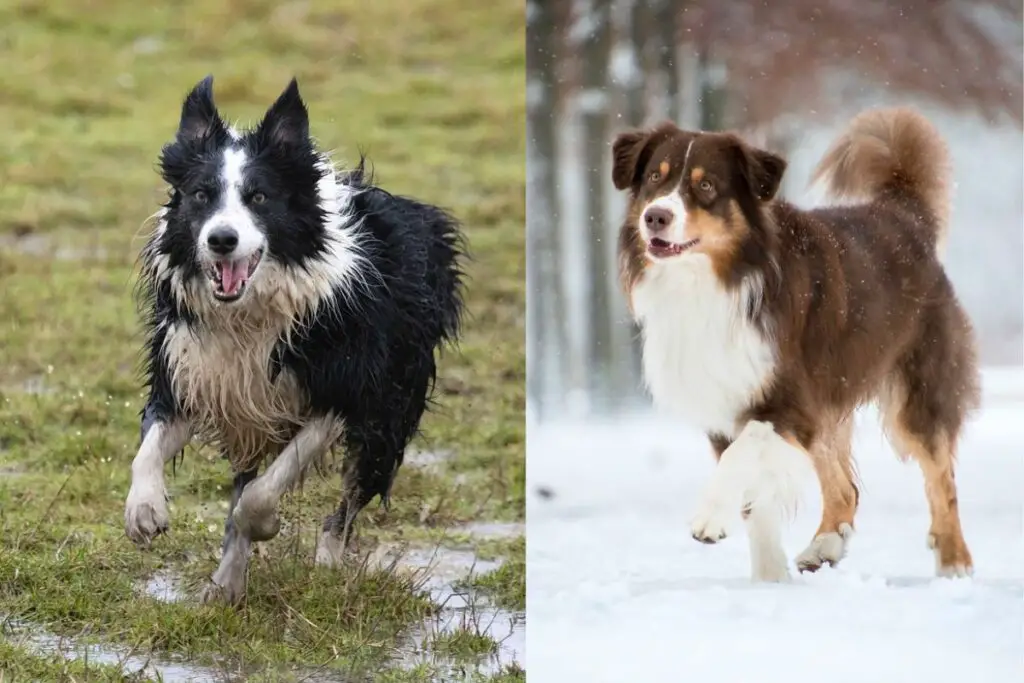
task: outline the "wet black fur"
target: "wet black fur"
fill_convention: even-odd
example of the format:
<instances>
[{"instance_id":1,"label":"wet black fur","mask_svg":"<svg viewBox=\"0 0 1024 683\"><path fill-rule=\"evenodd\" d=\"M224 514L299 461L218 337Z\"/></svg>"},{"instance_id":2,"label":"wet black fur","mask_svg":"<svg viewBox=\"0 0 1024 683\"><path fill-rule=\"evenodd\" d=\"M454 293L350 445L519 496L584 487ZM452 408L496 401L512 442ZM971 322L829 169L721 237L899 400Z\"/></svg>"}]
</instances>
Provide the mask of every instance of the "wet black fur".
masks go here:
<instances>
[{"instance_id":1,"label":"wet black fur","mask_svg":"<svg viewBox=\"0 0 1024 683\"><path fill-rule=\"evenodd\" d=\"M281 341L266 360L275 373L289 372L297 379L308 400L307 419L331 413L345 420L345 490L353 496L323 522L325 530L340 531L376 495L386 504L392 481L430 400L436 376L435 351L457 340L463 309L462 291L464 244L457 220L440 208L389 193L376 186L361 161L356 169L339 174L337 180L355 188L349 229L365 256L368 270L357 287L340 283L330 306L321 306L311 318L296 321L290 345ZM205 209L188 198L197 189L217 193L218 159L225 146L239 144L247 150L258 189L268 195L259 218L268 240L268 257L300 266L324 251L323 213L318 205L316 152L309 138L306 111L293 80L256 129L234 144L212 103L212 78L202 81L185 101L179 133L161 154L161 173L171 187L165 236L144 248L138 291L146 333L145 383L150 395L142 412L141 439L155 421L168 421L182 416L182 402L173 394L163 343L167 324L184 324L197 328L204 323L186 301L176 301L167 281L156 281L150 267L157 255L168 254L172 266L188 277L204 277L195 259L197 234ZM236 473L232 504L254 473Z\"/></svg>"}]
</instances>

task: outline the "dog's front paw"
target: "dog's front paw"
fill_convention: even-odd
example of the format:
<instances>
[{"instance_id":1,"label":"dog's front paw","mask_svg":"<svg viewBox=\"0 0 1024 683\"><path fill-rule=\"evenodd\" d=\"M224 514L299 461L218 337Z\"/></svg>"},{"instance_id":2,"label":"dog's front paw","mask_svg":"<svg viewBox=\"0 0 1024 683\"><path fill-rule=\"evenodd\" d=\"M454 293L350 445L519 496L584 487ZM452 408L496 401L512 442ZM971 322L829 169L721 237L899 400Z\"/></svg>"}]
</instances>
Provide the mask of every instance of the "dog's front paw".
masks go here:
<instances>
[{"instance_id":1,"label":"dog's front paw","mask_svg":"<svg viewBox=\"0 0 1024 683\"><path fill-rule=\"evenodd\" d=\"M705 500L700 506L697 513L691 521L691 534L694 539L704 544L713 544L726 538L728 534L731 517L737 511L728 508L715 500Z\"/></svg>"},{"instance_id":2,"label":"dog's front paw","mask_svg":"<svg viewBox=\"0 0 1024 683\"><path fill-rule=\"evenodd\" d=\"M234 581L230 581L223 585L216 582L216 580L211 580L206 585L201 593L200 598L201 602L208 605L223 604L231 606L236 606L240 605L245 595L245 589L244 580L240 582Z\"/></svg>"},{"instance_id":3,"label":"dog's front paw","mask_svg":"<svg viewBox=\"0 0 1024 683\"><path fill-rule=\"evenodd\" d=\"M243 542L229 545L222 557L220 564L205 587L200 596L201 602L205 604L220 603L236 606L240 604L245 597L246 589L246 575L248 564L248 544Z\"/></svg>"},{"instance_id":4,"label":"dog's front paw","mask_svg":"<svg viewBox=\"0 0 1024 683\"><path fill-rule=\"evenodd\" d=\"M799 572L815 572L824 565L835 566L845 557L847 544L853 533L852 527L846 523L841 523L836 532L828 532L816 535L809 546L797 556L795 561Z\"/></svg>"},{"instance_id":5,"label":"dog's front paw","mask_svg":"<svg viewBox=\"0 0 1024 683\"><path fill-rule=\"evenodd\" d=\"M169 527L169 514L166 497L166 493L162 486L156 485L144 485L132 484L126 501L124 517L126 534L137 546L148 547L156 536L167 531Z\"/></svg>"}]
</instances>

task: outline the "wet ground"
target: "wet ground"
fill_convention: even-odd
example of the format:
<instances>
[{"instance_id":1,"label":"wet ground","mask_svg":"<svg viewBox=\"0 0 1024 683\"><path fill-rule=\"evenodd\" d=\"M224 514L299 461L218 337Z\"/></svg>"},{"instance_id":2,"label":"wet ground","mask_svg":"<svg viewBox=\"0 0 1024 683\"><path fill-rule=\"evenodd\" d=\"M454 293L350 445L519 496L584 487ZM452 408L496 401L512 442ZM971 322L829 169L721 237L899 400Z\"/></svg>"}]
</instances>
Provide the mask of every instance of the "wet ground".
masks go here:
<instances>
[{"instance_id":1,"label":"wet ground","mask_svg":"<svg viewBox=\"0 0 1024 683\"><path fill-rule=\"evenodd\" d=\"M383 544L374 550L368 561L379 566L394 565L396 570L423 573L423 588L441 608L438 614L409 629L393 660L398 666L409 669L426 662L437 668L439 675L462 676L465 672L494 673L513 663L523 666L525 662L525 618L523 614L507 611L489 604L485 597L475 592L457 587L469 577L498 569L500 561L478 559L471 550L439 547L427 548L404 548ZM195 664L169 655L155 658L116 645L91 643L55 635L28 623L7 623L7 635L12 641L41 654L59 654L68 659L120 666L126 675L156 678L166 683L213 682L244 680L227 661L220 667ZM494 653L478 657L445 657L430 651L429 643L435 638L461 630L487 636L498 644ZM166 602L190 601L195 599L179 576L169 570L161 570L138 584L139 595ZM456 530L486 537L511 537L522 533L522 525L513 523L480 522L460 527ZM299 679L313 683L343 683L322 670L292 671Z\"/></svg>"}]
</instances>

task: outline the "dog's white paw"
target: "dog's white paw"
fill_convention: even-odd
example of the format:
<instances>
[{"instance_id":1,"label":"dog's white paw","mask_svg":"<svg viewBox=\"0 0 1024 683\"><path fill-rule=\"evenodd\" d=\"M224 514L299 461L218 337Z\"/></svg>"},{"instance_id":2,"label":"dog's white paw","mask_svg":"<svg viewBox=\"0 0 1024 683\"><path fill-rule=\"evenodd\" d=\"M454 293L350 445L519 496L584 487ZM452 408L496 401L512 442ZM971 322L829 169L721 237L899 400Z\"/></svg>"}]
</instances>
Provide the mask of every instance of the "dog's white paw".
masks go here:
<instances>
[{"instance_id":1,"label":"dog's white paw","mask_svg":"<svg viewBox=\"0 0 1024 683\"><path fill-rule=\"evenodd\" d=\"M835 567L845 556L848 543L853 534L853 529L849 524L843 523L838 526L838 531L819 534L811 541L810 545L795 558L796 565L800 572L815 572L824 565Z\"/></svg>"},{"instance_id":2,"label":"dog's white paw","mask_svg":"<svg viewBox=\"0 0 1024 683\"><path fill-rule=\"evenodd\" d=\"M790 580L789 568L783 550L780 548L762 552L752 551L751 567L752 571L752 580L756 582L786 582Z\"/></svg>"},{"instance_id":3,"label":"dog's white paw","mask_svg":"<svg viewBox=\"0 0 1024 683\"><path fill-rule=\"evenodd\" d=\"M126 500L124 517L126 535L138 546L149 546L153 538L169 529L169 513L164 486L157 484L136 482L132 484Z\"/></svg>"},{"instance_id":4,"label":"dog's white paw","mask_svg":"<svg viewBox=\"0 0 1024 683\"><path fill-rule=\"evenodd\" d=\"M705 499L701 504L691 522L691 534L694 539L704 544L713 544L726 538L728 534L732 517L738 513L738 509L723 504L719 501L712 499Z\"/></svg>"},{"instance_id":5,"label":"dog's white paw","mask_svg":"<svg viewBox=\"0 0 1024 683\"><path fill-rule=\"evenodd\" d=\"M756 582L781 582L788 581L790 577L787 558L782 544L781 533L781 511L768 507L752 507L747 512L745 520L749 541L752 580Z\"/></svg>"}]
</instances>

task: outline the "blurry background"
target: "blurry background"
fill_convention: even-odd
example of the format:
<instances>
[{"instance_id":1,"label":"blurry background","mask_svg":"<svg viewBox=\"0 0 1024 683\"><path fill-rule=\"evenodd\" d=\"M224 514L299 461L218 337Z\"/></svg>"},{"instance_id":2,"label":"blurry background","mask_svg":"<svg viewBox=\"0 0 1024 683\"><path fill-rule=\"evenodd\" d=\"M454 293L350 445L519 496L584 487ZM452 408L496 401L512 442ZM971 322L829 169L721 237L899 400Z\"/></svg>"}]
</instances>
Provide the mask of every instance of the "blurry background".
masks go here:
<instances>
[{"instance_id":1,"label":"blurry background","mask_svg":"<svg viewBox=\"0 0 1024 683\"><path fill-rule=\"evenodd\" d=\"M1024 205L1024 140L1022 136L1022 8L1019 0L892 0L867 3L856 0L649 0L530 0L527 11L528 390L530 417L581 416L647 404L640 381L638 339L616 281L615 241L625 204L610 182L610 141L620 130L668 118L693 129L733 129L790 159L781 194L801 206L811 207L819 198L807 184L811 169L832 139L860 109L885 104L914 104L937 125L950 147L955 167L954 213L946 265L977 327L985 365L1020 365L1024 359Z\"/></svg>"}]
</instances>

